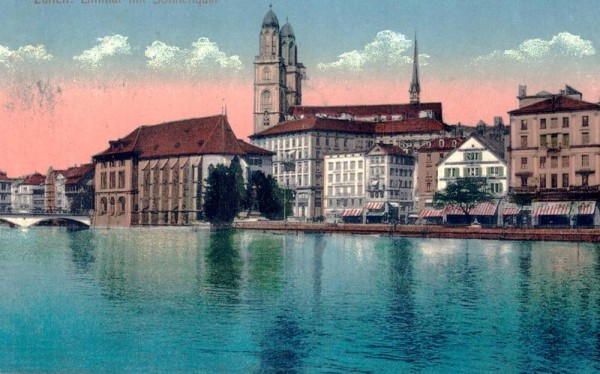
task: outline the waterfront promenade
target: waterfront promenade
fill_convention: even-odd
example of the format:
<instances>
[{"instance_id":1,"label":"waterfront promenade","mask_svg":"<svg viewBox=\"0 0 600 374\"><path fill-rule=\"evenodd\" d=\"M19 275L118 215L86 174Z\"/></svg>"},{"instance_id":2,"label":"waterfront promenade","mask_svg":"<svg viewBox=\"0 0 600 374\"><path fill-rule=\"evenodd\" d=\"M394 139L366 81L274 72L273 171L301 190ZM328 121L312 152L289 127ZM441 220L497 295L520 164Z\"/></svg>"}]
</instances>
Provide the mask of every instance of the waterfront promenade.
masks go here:
<instances>
[{"instance_id":1,"label":"waterfront promenade","mask_svg":"<svg viewBox=\"0 0 600 374\"><path fill-rule=\"evenodd\" d=\"M233 228L248 230L297 231L316 233L341 233L370 235L368 234L389 235L404 237L437 238L470 239L504 240L545 241L588 242L592 243L600 242L600 229L538 228L488 228L472 226L447 226L425 225L399 225L394 227L388 224L339 224L317 223L299 223L268 221L253 222L239 221L233 224Z\"/></svg>"}]
</instances>

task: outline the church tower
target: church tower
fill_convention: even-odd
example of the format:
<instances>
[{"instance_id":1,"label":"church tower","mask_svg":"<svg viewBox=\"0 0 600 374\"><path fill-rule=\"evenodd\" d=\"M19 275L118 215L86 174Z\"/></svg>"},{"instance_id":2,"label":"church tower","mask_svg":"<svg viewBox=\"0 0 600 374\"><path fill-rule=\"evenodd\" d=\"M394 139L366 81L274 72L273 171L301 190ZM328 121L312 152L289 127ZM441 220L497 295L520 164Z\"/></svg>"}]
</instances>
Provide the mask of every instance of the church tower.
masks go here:
<instances>
[{"instance_id":1,"label":"church tower","mask_svg":"<svg viewBox=\"0 0 600 374\"><path fill-rule=\"evenodd\" d=\"M290 24L286 22L280 31L278 19L274 12L270 8L263 20L260 34L259 55L255 57L254 103L254 134L263 131L285 120L285 115L290 105L300 105L302 93L301 81L305 73L305 69L303 65L297 62L297 49L294 32Z\"/></svg>"},{"instance_id":2,"label":"church tower","mask_svg":"<svg viewBox=\"0 0 600 374\"><path fill-rule=\"evenodd\" d=\"M281 48L281 52L286 72L286 78L285 82L286 90L286 111L289 106L297 105L301 105L302 99L302 80L305 75L305 66L297 61L297 48L294 31L288 20L286 18L286 24L282 27L280 32Z\"/></svg>"},{"instance_id":3,"label":"church tower","mask_svg":"<svg viewBox=\"0 0 600 374\"><path fill-rule=\"evenodd\" d=\"M420 89L419 74L418 51L416 32L415 34L414 56L413 61L413 68L412 79L409 91L410 95L410 104L420 104Z\"/></svg>"}]
</instances>

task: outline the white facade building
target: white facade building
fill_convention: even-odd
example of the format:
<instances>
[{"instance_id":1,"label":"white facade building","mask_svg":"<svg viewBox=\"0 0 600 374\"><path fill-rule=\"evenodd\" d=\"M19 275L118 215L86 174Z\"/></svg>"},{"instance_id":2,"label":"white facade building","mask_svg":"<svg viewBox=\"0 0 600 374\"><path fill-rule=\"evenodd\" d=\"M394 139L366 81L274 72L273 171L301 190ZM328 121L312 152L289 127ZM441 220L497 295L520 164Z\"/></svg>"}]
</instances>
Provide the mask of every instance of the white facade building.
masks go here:
<instances>
[{"instance_id":1,"label":"white facade building","mask_svg":"<svg viewBox=\"0 0 600 374\"><path fill-rule=\"evenodd\" d=\"M460 178L469 177L480 177L486 179L488 190L496 196L499 197L506 195L508 188L508 178L507 165L506 161L501 158L496 151L483 140L475 135L471 135L457 148L452 151L444 158L438 162L437 171L437 187L438 191L444 190L448 184Z\"/></svg>"},{"instance_id":2,"label":"white facade building","mask_svg":"<svg viewBox=\"0 0 600 374\"><path fill-rule=\"evenodd\" d=\"M363 207L366 200L365 191L365 183L366 179L365 170L365 152L350 153L326 155L324 160L325 170L325 178L324 189L325 193L324 206L324 215L327 220L337 222L343 220L358 223L363 223Z\"/></svg>"}]
</instances>

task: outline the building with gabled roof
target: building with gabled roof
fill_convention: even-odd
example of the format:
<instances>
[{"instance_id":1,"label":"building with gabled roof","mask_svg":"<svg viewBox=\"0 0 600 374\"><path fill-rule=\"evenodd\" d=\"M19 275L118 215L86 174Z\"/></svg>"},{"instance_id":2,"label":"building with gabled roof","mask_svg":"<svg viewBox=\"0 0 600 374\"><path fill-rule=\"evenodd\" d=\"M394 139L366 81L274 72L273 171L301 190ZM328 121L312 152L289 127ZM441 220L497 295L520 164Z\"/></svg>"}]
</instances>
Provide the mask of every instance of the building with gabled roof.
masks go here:
<instances>
[{"instance_id":1,"label":"building with gabled roof","mask_svg":"<svg viewBox=\"0 0 600 374\"><path fill-rule=\"evenodd\" d=\"M270 169L272 153L246 143L236 138L225 115L175 121L151 126L141 126L123 138L109 142L109 148L93 157L96 164L94 180L95 194L95 202L94 225L100 226L165 225L185 225L201 220L203 216L203 202L204 182L210 170L218 164L228 165L236 156L240 161L246 177L249 172L258 169Z\"/></svg>"}]
</instances>

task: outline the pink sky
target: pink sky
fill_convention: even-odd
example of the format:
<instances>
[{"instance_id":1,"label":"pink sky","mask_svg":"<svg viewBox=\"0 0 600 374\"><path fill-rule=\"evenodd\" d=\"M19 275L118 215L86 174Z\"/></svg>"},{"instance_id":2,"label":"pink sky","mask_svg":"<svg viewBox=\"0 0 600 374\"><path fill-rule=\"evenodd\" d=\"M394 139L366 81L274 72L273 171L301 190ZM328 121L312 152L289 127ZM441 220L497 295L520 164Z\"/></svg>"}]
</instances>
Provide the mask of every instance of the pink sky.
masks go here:
<instances>
[{"instance_id":1,"label":"pink sky","mask_svg":"<svg viewBox=\"0 0 600 374\"><path fill-rule=\"evenodd\" d=\"M106 148L109 140L125 136L138 126L186 118L207 116L220 113L225 98L229 120L238 137L244 138L252 133L252 81L240 81L225 84L155 83L136 83L119 81L111 84L72 83L60 84L60 93L53 94L52 103L39 99L39 93L32 95L14 95L15 90L0 93L0 102L13 104L0 106L0 168L13 177L38 171L44 174L50 166L58 169L89 162L92 156ZM472 125L481 119L491 124L495 115L501 115L508 121L507 111L517 107L516 95L518 82L504 81L500 83L453 81L433 82L422 85L422 101L442 101L444 111L444 120L448 123L460 122ZM401 103L408 100L407 85L382 82L312 80L305 83L304 105ZM583 82L569 82L584 93L584 99L595 102L600 94L600 88ZM565 83L558 83L543 87L530 87L530 94L545 89L556 93Z\"/></svg>"}]
</instances>

